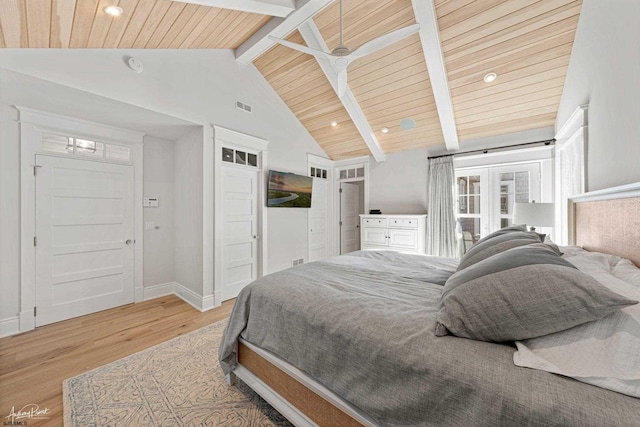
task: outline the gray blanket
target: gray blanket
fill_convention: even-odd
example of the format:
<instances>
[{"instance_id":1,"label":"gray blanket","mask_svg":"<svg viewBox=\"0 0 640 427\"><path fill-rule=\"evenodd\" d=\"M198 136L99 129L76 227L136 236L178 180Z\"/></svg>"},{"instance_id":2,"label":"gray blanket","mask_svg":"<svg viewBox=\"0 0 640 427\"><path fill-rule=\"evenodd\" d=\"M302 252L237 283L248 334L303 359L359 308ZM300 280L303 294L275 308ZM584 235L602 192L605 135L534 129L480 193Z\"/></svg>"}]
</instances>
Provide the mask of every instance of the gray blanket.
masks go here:
<instances>
[{"instance_id":1,"label":"gray blanket","mask_svg":"<svg viewBox=\"0 0 640 427\"><path fill-rule=\"evenodd\" d=\"M358 408L381 425L478 426L640 426L640 400L546 372L518 367L513 364L514 347L448 336L436 337L434 333L438 302L444 282L455 271L456 262L450 259L401 254L385 251L363 251L308 264L269 275L247 286L239 295L219 350L220 365L227 374L236 364L235 343L239 336L297 367Z\"/></svg>"}]
</instances>

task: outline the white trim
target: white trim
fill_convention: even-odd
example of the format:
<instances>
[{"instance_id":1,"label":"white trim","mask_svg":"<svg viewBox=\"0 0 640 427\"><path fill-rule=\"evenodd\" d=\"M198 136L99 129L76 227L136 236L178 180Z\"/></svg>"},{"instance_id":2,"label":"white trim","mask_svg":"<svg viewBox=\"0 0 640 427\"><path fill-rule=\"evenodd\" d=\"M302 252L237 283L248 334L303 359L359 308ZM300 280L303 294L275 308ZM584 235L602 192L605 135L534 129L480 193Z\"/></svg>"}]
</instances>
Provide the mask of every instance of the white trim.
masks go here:
<instances>
[{"instance_id":1,"label":"white trim","mask_svg":"<svg viewBox=\"0 0 640 427\"><path fill-rule=\"evenodd\" d=\"M636 197L640 197L640 182L628 184L584 193L569 197L568 202L568 242L571 246L575 244L575 204L583 202L609 200Z\"/></svg>"},{"instance_id":2,"label":"white trim","mask_svg":"<svg viewBox=\"0 0 640 427\"><path fill-rule=\"evenodd\" d=\"M340 255L341 249L340 245L341 237L341 232L339 224L340 220L340 195L339 191L340 187L339 183L344 182L353 182L364 181L364 204L363 208L364 214L368 214L370 207L370 156L363 156L355 158L334 161L333 176L334 185L333 186L333 216L334 220L332 228L333 252L334 255ZM364 167L364 177L349 178L340 180L339 175L339 170L353 167Z\"/></svg>"},{"instance_id":3,"label":"white trim","mask_svg":"<svg viewBox=\"0 0 640 427\"><path fill-rule=\"evenodd\" d=\"M90 138L98 138L103 139L107 142L119 142L128 145L142 145L145 133L89 121L70 117L48 112L40 111L17 105L12 106L19 111L19 123L30 123L41 129L45 129L60 132L67 135L73 129L73 136L80 136Z\"/></svg>"},{"instance_id":4,"label":"white trim","mask_svg":"<svg viewBox=\"0 0 640 427\"><path fill-rule=\"evenodd\" d=\"M241 11L264 15L276 16L281 17L285 17L295 10L295 5L293 0L236 0L232 1L226 0L174 0L181 2L201 5L210 7L214 7Z\"/></svg>"},{"instance_id":5,"label":"white trim","mask_svg":"<svg viewBox=\"0 0 640 427\"><path fill-rule=\"evenodd\" d=\"M0 338L1 338L17 334L21 332L20 327L19 317L17 316L3 319L0 320Z\"/></svg>"},{"instance_id":6,"label":"white trim","mask_svg":"<svg viewBox=\"0 0 640 427\"><path fill-rule=\"evenodd\" d=\"M580 202L626 198L635 197L640 196L640 182L634 183L588 192L570 197L571 202L576 203Z\"/></svg>"},{"instance_id":7,"label":"white trim","mask_svg":"<svg viewBox=\"0 0 640 427\"><path fill-rule=\"evenodd\" d=\"M72 136L82 136L94 139L121 143L131 147L131 163L134 168L134 238L136 242L134 249L134 302L140 302L143 295L143 177L143 133L96 123L14 105L19 114L21 167L20 180L20 207L21 211L20 226L21 237L20 242L21 265L20 270L20 307L19 320L21 332L34 329L35 323L33 308L36 304L35 263L35 251L32 238L36 235L35 224L35 180L33 168L37 154L55 155L52 153L39 151L42 130L52 130ZM110 162L106 159L99 159L98 161L110 163L123 163L121 162ZM79 160L95 161L91 158L78 158Z\"/></svg>"},{"instance_id":8,"label":"white trim","mask_svg":"<svg viewBox=\"0 0 640 427\"><path fill-rule=\"evenodd\" d=\"M381 162L386 160L386 155L358 102L347 84L346 90L342 98L338 95L337 72L332 63L328 61L315 58L318 64L324 73L353 122L376 161ZM308 47L326 52L330 51L312 17L299 26L298 30L302 36Z\"/></svg>"},{"instance_id":9,"label":"white trim","mask_svg":"<svg viewBox=\"0 0 640 427\"><path fill-rule=\"evenodd\" d=\"M213 143L214 178L213 183L214 192L213 218L214 236L223 236L223 231L222 211L223 207L222 200L222 172L223 165L221 152L223 146L234 148L248 148L259 152L259 167L255 168L258 172L258 222L260 235L258 269L258 278L268 274L268 249L266 195L265 173L268 172L268 140L249 135L212 124L213 133L212 137ZM220 306L222 302L222 238L214 238L213 243L213 272L214 276L213 291L213 306Z\"/></svg>"},{"instance_id":10,"label":"white trim","mask_svg":"<svg viewBox=\"0 0 640 427\"><path fill-rule=\"evenodd\" d=\"M440 40L437 17L433 0L411 0L416 20L420 27L419 33L424 55L443 134L447 150L452 151L459 149L459 142L448 81L446 67Z\"/></svg>"},{"instance_id":11,"label":"white trim","mask_svg":"<svg viewBox=\"0 0 640 427\"><path fill-rule=\"evenodd\" d=\"M170 282L151 286L144 287L144 296L143 300L146 301L168 295L175 295L196 309L202 312L209 310L213 308L213 295L202 297L193 291L176 282Z\"/></svg>"},{"instance_id":12,"label":"white trim","mask_svg":"<svg viewBox=\"0 0 640 427\"><path fill-rule=\"evenodd\" d=\"M347 159L337 160L333 162L333 166L336 168L346 166L357 165L355 164L366 163L368 166L369 162L370 156L362 156L358 157L352 158Z\"/></svg>"},{"instance_id":13,"label":"white trim","mask_svg":"<svg viewBox=\"0 0 640 427\"><path fill-rule=\"evenodd\" d=\"M284 38L304 22L329 5L333 0L297 0L297 9L290 13L286 19L278 17L274 17L235 50L235 58L242 63L247 64L253 61L269 49L276 43L268 37Z\"/></svg>"},{"instance_id":14,"label":"white trim","mask_svg":"<svg viewBox=\"0 0 640 427\"><path fill-rule=\"evenodd\" d=\"M576 109L566 121L559 130L556 134L555 138L560 146L562 144L564 139L572 135L581 127L588 126L588 104L577 107Z\"/></svg>"},{"instance_id":15,"label":"white trim","mask_svg":"<svg viewBox=\"0 0 640 427\"><path fill-rule=\"evenodd\" d=\"M352 405L338 396L302 371L267 351L241 338L238 340L261 357L310 390L365 426L373 427L377 425L375 422ZM272 406L280 412L280 408L277 405L285 404L284 411L295 410L294 416L299 416L304 421L307 417L262 381L244 367L238 365L233 372L244 381L244 377L248 371L251 376L251 384L246 383L259 394L261 393L253 387L256 385L262 390L266 390L272 392L274 396L268 396L277 399L274 403L270 402L267 398L263 396ZM282 411L281 413L296 425L309 425L314 426L317 425L310 420L311 424L298 424Z\"/></svg>"},{"instance_id":16,"label":"white trim","mask_svg":"<svg viewBox=\"0 0 640 427\"><path fill-rule=\"evenodd\" d=\"M555 136L556 142L554 153L555 157L554 171L555 179L555 183L554 187L555 193L554 197L556 214L556 228L559 237L558 241L560 244L572 242L574 238L573 219L573 214L570 197L566 198L567 195L563 195L562 169L561 155L562 151L574 144L581 144L584 157L580 166L580 191L588 191L588 175L587 171L588 159L588 105L583 105L576 108L576 109L562 126Z\"/></svg>"},{"instance_id":17,"label":"white trim","mask_svg":"<svg viewBox=\"0 0 640 427\"><path fill-rule=\"evenodd\" d=\"M202 196L203 200L203 245L202 249L203 269L203 283L202 292L203 298L208 298L212 299L210 309L216 305L213 299L215 288L215 273L214 269L215 257L215 224L214 220L215 210L215 158L214 154L215 148L213 129L210 125L203 128L203 192Z\"/></svg>"}]
</instances>

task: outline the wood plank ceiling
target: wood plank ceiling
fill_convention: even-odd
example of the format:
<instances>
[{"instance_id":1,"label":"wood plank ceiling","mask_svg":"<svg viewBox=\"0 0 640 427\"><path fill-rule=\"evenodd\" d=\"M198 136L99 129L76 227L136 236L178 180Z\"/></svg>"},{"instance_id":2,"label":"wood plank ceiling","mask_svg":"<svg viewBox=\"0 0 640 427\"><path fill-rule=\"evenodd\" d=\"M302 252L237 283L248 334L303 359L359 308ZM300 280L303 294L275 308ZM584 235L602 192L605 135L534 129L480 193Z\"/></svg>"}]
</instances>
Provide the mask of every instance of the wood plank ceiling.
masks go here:
<instances>
[{"instance_id":1,"label":"wood plank ceiling","mask_svg":"<svg viewBox=\"0 0 640 427\"><path fill-rule=\"evenodd\" d=\"M257 14L164 0L0 0L0 47L15 48L129 48L173 49L178 48L235 49L266 23L272 17ZM105 7L115 3L124 9L122 16L114 17L103 12Z\"/></svg>"},{"instance_id":2,"label":"wood plank ceiling","mask_svg":"<svg viewBox=\"0 0 640 427\"><path fill-rule=\"evenodd\" d=\"M433 0L455 122L461 150L472 139L552 126L555 120L583 0ZM265 15L163 0L0 0L0 47L79 48L238 48L272 18ZM423 50L423 43L434 43L415 34L380 51L357 60L349 67L349 87L385 153L424 147L442 146L444 139ZM276 44L256 59L253 63L311 134L333 160L371 154L367 144L315 58ZM416 22L411 0L344 0L344 41L352 50L377 37ZM311 18L330 50L339 43L339 3L335 1ZM119 4L126 12L117 18L106 15L103 10L108 4ZM414 119L417 125L408 131L400 127L401 119ZM286 39L305 45L299 32L294 30ZM492 71L499 77L492 83L485 83L482 76Z\"/></svg>"}]
</instances>

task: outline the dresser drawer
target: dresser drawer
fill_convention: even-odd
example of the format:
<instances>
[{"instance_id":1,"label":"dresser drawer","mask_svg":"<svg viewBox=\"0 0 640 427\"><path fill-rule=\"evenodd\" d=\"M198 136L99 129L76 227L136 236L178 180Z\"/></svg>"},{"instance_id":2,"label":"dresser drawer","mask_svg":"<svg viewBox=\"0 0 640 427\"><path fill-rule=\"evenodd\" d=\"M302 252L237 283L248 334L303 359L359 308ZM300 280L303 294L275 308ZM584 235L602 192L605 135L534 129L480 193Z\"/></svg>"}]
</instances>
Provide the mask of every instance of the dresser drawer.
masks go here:
<instances>
[{"instance_id":1,"label":"dresser drawer","mask_svg":"<svg viewBox=\"0 0 640 427\"><path fill-rule=\"evenodd\" d=\"M362 221L362 226L365 227L382 227L386 228L388 225L387 218L363 218Z\"/></svg>"},{"instance_id":2,"label":"dresser drawer","mask_svg":"<svg viewBox=\"0 0 640 427\"><path fill-rule=\"evenodd\" d=\"M391 228L418 228L418 218L389 218L389 222L388 227Z\"/></svg>"}]
</instances>

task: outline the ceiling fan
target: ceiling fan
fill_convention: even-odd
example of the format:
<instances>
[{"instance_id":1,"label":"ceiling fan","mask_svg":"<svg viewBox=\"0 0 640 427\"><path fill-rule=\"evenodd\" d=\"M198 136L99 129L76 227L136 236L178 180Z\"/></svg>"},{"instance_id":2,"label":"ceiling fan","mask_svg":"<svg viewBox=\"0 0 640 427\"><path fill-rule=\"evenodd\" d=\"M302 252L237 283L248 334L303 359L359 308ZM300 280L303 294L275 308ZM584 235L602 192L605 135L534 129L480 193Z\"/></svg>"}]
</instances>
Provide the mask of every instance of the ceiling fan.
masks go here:
<instances>
[{"instance_id":1,"label":"ceiling fan","mask_svg":"<svg viewBox=\"0 0 640 427\"><path fill-rule=\"evenodd\" d=\"M327 59L332 63L337 75L337 91L339 97L343 97L346 91L347 85L347 67L353 61L359 58L373 53L399 41L417 32L420 28L419 23L393 31L370 41L353 50L344 45L343 40L343 13L342 0L340 0L340 40L338 46L330 52L327 52L284 40L271 36L270 39L289 48L314 56L319 59Z\"/></svg>"}]
</instances>

